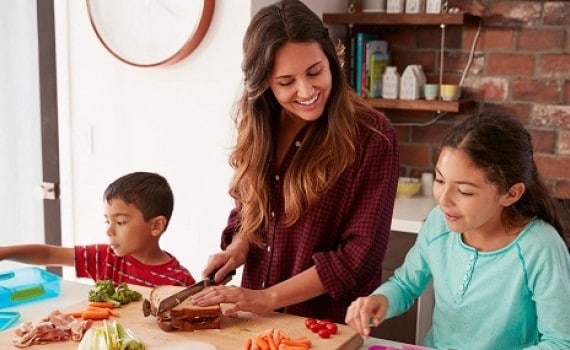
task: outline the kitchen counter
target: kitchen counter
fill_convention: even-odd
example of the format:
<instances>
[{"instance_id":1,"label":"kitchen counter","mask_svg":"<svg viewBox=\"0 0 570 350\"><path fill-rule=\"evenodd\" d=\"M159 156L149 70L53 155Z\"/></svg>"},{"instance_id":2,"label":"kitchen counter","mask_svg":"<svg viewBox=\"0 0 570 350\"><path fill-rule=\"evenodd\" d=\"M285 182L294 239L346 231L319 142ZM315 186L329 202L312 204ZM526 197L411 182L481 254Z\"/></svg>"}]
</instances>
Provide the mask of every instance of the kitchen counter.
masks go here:
<instances>
[{"instance_id":1,"label":"kitchen counter","mask_svg":"<svg viewBox=\"0 0 570 350\"><path fill-rule=\"evenodd\" d=\"M20 305L16 307L2 309L2 311L15 311L20 312L21 316L19 323L30 321L36 322L56 309L70 311L79 307L74 305L86 305L86 297L92 285L73 281L63 280L61 286L61 294L57 297ZM150 350L154 348L165 348L171 341L164 339L172 334L176 338L175 343L179 346L186 342L193 342L188 338L184 338L184 333L175 334L163 332L156 327L156 332L159 336L155 336L150 339L151 333L155 331L153 321L149 318L143 318L139 308L126 309L128 305L119 310L121 314L118 319L119 322L124 322L124 326L131 328L144 339L146 335ZM301 318L289 315L276 314L276 316L259 317L268 322L267 328L282 324L285 331L294 322L298 323L297 327L301 334L305 333L304 325ZM357 350L366 350L371 345L388 345L397 346L399 343L377 338L369 338ZM0 347L4 349L16 337L13 333L14 327L0 333ZM76 344L68 342L37 346L38 349L70 349L75 348ZM222 338L222 333L208 334L203 332L204 337L196 339L204 341L210 340L213 342ZM347 343L353 344L357 335L348 335L352 330L345 325L341 325L341 331L347 339L353 339ZM319 340L320 344L315 344L315 349L321 349L327 340L332 345L331 339ZM253 332L253 323L246 324L248 327L236 327L240 331L250 327ZM135 321L129 321L134 313L136 313ZM245 340L245 336L238 336L239 341ZM308 337L317 337L309 332ZM238 332L234 329L229 329L233 333ZM195 340L197 334L192 335ZM209 330L214 332L219 330Z\"/></svg>"},{"instance_id":2,"label":"kitchen counter","mask_svg":"<svg viewBox=\"0 0 570 350\"><path fill-rule=\"evenodd\" d=\"M418 234L423 223L433 208L437 206L437 201L431 196L416 196L414 197L402 197L396 198L391 225L391 230L394 231Z\"/></svg>"}]
</instances>

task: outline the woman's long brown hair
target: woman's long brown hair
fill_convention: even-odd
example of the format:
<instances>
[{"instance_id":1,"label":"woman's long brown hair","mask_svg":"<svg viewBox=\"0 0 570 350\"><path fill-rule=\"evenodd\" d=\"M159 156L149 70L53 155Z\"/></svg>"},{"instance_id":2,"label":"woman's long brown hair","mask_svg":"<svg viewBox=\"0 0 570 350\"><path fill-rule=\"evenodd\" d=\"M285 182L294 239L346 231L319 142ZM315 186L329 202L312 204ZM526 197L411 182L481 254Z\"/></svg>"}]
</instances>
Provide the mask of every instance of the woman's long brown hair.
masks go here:
<instances>
[{"instance_id":1,"label":"woman's long brown hair","mask_svg":"<svg viewBox=\"0 0 570 350\"><path fill-rule=\"evenodd\" d=\"M284 179L284 209L287 225L293 225L303 213L340 175L355 160L358 128L359 123L354 112L356 97L348 85L342 65L343 47L333 43L319 17L300 1L285 0L261 9L253 18L247 30L243 44L244 57L242 65L245 81L244 90L234 112L237 131L236 145L230 157L230 163L235 171L230 187L230 194L239 203L241 223L237 232L248 238L249 242L261 246L265 243L262 230L269 220L270 203L269 184L270 168L275 156L276 133L282 108L268 87L268 78L273 66L276 51L288 42L304 43L311 42L318 43L328 59L332 77L332 90L323 115L308 126L303 143L294 157Z\"/></svg>"}]
</instances>

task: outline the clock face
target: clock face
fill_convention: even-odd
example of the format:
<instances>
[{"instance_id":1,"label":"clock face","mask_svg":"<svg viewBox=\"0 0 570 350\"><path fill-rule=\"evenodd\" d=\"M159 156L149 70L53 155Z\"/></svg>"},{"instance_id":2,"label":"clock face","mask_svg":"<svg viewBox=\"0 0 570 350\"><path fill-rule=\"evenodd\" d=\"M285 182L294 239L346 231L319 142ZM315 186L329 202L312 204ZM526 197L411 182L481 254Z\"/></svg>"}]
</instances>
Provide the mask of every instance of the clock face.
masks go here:
<instances>
[{"instance_id":1,"label":"clock face","mask_svg":"<svg viewBox=\"0 0 570 350\"><path fill-rule=\"evenodd\" d=\"M198 45L204 37L212 19L215 0L86 0L90 21L101 43L116 57L126 63L137 66L155 66L175 63L190 54Z\"/></svg>"}]
</instances>

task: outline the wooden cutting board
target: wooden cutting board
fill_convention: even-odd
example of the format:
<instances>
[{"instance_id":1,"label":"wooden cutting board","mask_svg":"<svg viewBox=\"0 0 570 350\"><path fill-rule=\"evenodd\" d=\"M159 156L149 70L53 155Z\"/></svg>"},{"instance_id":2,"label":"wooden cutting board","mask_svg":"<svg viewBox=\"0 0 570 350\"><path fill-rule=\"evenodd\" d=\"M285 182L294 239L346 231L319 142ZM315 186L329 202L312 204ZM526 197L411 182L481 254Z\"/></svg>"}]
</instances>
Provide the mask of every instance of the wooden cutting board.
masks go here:
<instances>
[{"instance_id":1,"label":"wooden cutting board","mask_svg":"<svg viewBox=\"0 0 570 350\"><path fill-rule=\"evenodd\" d=\"M248 313L240 313L235 317L222 317L221 329L208 330L164 332L158 328L155 318L151 316L145 318L142 313L142 301L129 303L121 308L116 309L120 314L116 320L126 327L132 330L143 342L148 350L170 349L174 350L179 349L211 350L213 345L217 350L231 350L242 349L247 338L252 338L260 332L269 328L279 328L293 338L308 337L312 342L312 349L319 350L327 350L334 349L351 350L358 349L363 342L362 338L350 327L340 324L338 333L327 339L323 339L306 328L304 324L305 318L281 313L273 313L265 315L260 315ZM74 342L69 341L36 346L30 349L51 350L66 350L76 349L78 344ZM6 349L13 348L12 342L16 337L12 330L0 333L0 349ZM87 307L87 300L62 310L66 312L79 311ZM131 286L142 293L144 298L148 298L150 289ZM102 321L93 322L93 327L100 326ZM38 322L42 317L48 315L38 315Z\"/></svg>"}]
</instances>

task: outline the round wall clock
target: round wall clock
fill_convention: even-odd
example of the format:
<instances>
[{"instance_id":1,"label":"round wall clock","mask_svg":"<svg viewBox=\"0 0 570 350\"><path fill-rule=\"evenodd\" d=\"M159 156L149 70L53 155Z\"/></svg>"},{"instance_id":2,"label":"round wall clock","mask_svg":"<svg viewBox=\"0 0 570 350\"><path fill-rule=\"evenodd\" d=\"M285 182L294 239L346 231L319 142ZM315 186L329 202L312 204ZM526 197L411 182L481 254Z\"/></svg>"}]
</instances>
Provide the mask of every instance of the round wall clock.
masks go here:
<instances>
[{"instance_id":1,"label":"round wall clock","mask_svg":"<svg viewBox=\"0 0 570 350\"><path fill-rule=\"evenodd\" d=\"M88 13L91 24L97 36L106 49L118 59L128 64L141 67L161 66L175 63L188 56L200 43L208 30L214 12L215 0L86 0Z\"/></svg>"}]
</instances>

